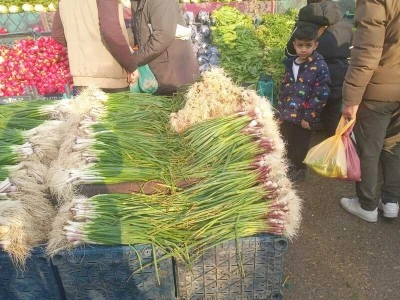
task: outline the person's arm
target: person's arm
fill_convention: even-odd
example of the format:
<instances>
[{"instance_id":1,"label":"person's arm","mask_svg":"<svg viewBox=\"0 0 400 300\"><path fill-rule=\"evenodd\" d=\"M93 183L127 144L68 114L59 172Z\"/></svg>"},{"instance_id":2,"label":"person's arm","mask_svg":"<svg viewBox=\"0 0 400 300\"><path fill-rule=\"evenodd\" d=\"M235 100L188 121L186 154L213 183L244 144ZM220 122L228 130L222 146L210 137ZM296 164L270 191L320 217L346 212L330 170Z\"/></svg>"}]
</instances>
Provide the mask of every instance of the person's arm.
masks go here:
<instances>
[{"instance_id":1,"label":"person's arm","mask_svg":"<svg viewBox=\"0 0 400 300\"><path fill-rule=\"evenodd\" d=\"M140 65L148 64L162 53L170 46L174 39L178 22L179 4L177 0L153 0L149 6L149 10L151 14L151 28L153 33L147 41L142 41L138 52L134 54Z\"/></svg>"},{"instance_id":2,"label":"person's arm","mask_svg":"<svg viewBox=\"0 0 400 300\"><path fill-rule=\"evenodd\" d=\"M327 101L328 97L330 93L329 85L330 81L330 77L327 65L326 65L325 61L319 61L318 64L321 64L317 67L320 69L318 74L313 88L310 95L309 101L303 115L302 119L310 123L314 123L319 120L321 112Z\"/></svg>"},{"instance_id":3,"label":"person's arm","mask_svg":"<svg viewBox=\"0 0 400 300\"><path fill-rule=\"evenodd\" d=\"M138 64L131 52L130 46L123 33L119 19L119 0L97 0L99 20L100 30L103 39L110 53L115 59L127 72L132 73L138 68Z\"/></svg>"},{"instance_id":4,"label":"person's arm","mask_svg":"<svg viewBox=\"0 0 400 300\"><path fill-rule=\"evenodd\" d=\"M386 13L384 0L358 0L356 8L356 24L357 28L353 40L353 48L351 54L350 65L346 75L343 87L343 100L344 106L343 111L345 117L353 117L357 110L349 108L349 106L357 106L361 103L366 87L370 81L375 69L377 68L381 59L385 36ZM347 108L350 111L346 112Z\"/></svg>"},{"instance_id":5,"label":"person's arm","mask_svg":"<svg viewBox=\"0 0 400 300\"><path fill-rule=\"evenodd\" d=\"M52 26L51 35L54 39L65 47L67 46L66 38L65 37L64 30L60 15L59 10L58 8L57 11L55 13Z\"/></svg>"}]
</instances>

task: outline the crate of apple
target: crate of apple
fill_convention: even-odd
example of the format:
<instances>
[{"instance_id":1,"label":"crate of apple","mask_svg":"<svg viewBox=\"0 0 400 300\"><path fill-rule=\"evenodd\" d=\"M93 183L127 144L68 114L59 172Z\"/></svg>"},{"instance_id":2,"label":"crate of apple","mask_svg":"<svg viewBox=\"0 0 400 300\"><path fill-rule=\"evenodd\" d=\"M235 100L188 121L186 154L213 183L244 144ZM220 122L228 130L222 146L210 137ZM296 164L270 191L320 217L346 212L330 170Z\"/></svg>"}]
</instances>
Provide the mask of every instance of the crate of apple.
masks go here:
<instances>
[{"instance_id":1,"label":"crate of apple","mask_svg":"<svg viewBox=\"0 0 400 300\"><path fill-rule=\"evenodd\" d=\"M27 38L17 41L10 47L4 45L0 45L0 97L15 96L24 95L24 86L36 86L40 95L46 95L61 94L65 93L65 84L72 85L72 77L70 73L68 59L66 49L56 41L50 37L42 37L38 39Z\"/></svg>"}]
</instances>

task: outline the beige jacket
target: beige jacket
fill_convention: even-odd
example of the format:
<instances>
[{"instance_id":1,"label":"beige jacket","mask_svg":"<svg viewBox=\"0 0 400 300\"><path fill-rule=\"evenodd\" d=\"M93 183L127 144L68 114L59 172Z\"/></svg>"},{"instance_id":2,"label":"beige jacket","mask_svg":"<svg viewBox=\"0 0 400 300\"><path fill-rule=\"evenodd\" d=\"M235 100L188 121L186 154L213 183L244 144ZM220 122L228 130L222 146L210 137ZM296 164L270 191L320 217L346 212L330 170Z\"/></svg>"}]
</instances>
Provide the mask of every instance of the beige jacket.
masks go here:
<instances>
[{"instance_id":1,"label":"beige jacket","mask_svg":"<svg viewBox=\"0 0 400 300\"><path fill-rule=\"evenodd\" d=\"M354 36L352 53L351 54L350 66L347 72L343 89L343 102L348 105L359 105L363 99L368 100L400 102L400 0L358 0L356 7L356 23L357 29Z\"/></svg>"},{"instance_id":2,"label":"beige jacket","mask_svg":"<svg viewBox=\"0 0 400 300\"><path fill-rule=\"evenodd\" d=\"M60 42L64 39L60 38L60 26L65 37L65 41L67 45L70 68L73 80L75 86L84 86L95 85L101 88L124 88L128 86L126 71L111 53L111 47L106 44L101 33L97 0L59 0L59 9L56 14L53 26L53 37ZM122 28L123 39L129 52L128 38L125 26L122 7L121 3L118 4L119 22L118 27ZM60 22L56 21L59 13Z\"/></svg>"}]
</instances>

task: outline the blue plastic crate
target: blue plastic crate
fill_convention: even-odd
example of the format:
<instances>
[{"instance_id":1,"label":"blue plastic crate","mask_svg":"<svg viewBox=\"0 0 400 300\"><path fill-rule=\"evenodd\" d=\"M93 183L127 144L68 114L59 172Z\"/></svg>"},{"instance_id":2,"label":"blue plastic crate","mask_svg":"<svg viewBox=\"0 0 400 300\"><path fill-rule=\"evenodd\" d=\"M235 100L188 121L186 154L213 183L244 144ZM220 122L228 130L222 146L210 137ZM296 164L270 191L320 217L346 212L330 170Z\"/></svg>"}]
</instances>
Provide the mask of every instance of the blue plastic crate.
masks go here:
<instances>
[{"instance_id":1,"label":"blue plastic crate","mask_svg":"<svg viewBox=\"0 0 400 300\"><path fill-rule=\"evenodd\" d=\"M0 14L0 27L7 29L9 33L22 32L27 32L35 26L43 27L47 24L44 23L40 13L38 12L20 12L22 13Z\"/></svg>"},{"instance_id":2,"label":"blue plastic crate","mask_svg":"<svg viewBox=\"0 0 400 300\"><path fill-rule=\"evenodd\" d=\"M127 299L150 300L152 299L157 300L162 299L171 300L175 299L175 288L173 272L172 259L168 259L158 262L158 270L160 281L159 286L153 265L148 266L135 273L134 272L140 268L140 263L136 251L140 253L143 267L153 261L152 248L150 245L135 245L136 252L131 246L87 246L68 252L63 252L54 256L52 260L57 269L66 295L66 299L81 300L123 300ZM157 256L159 257L163 254L157 250Z\"/></svg>"},{"instance_id":3,"label":"blue plastic crate","mask_svg":"<svg viewBox=\"0 0 400 300\"><path fill-rule=\"evenodd\" d=\"M287 239L277 236L264 234L256 236L239 239L239 251L237 251L237 244L235 240L226 242L213 248L207 250L202 254L200 258L192 263L191 269L187 268L183 262L177 262L176 265L178 299L184 300L211 299L222 299L226 300L237 299L270 299L277 300L282 299L283 258L288 245ZM241 261L238 255L238 253L242 256Z\"/></svg>"},{"instance_id":4,"label":"blue plastic crate","mask_svg":"<svg viewBox=\"0 0 400 300\"><path fill-rule=\"evenodd\" d=\"M46 257L44 251L39 248L34 250L30 258L27 259L26 265L26 269L22 270L14 267L8 254L0 250L0 299L5 300L62 300L62 291L58 288L60 287L53 267Z\"/></svg>"}]
</instances>

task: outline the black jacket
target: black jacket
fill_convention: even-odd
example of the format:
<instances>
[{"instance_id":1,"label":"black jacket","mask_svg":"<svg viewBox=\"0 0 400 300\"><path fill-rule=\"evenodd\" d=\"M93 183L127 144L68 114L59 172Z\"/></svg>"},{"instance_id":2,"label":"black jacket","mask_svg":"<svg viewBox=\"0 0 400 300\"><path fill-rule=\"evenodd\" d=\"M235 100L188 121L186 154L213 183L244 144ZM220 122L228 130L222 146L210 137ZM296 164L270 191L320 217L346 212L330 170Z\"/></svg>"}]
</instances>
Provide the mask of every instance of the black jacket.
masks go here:
<instances>
[{"instance_id":1,"label":"black jacket","mask_svg":"<svg viewBox=\"0 0 400 300\"><path fill-rule=\"evenodd\" d=\"M329 86L331 91L330 98L340 99L341 98L344 79L349 65L347 60L350 56L350 47L352 43L353 36L352 23L349 19L343 18L343 13L339 5L335 2L328 0L318 3L309 4L299 10L299 17L294 30L298 27L314 24L316 27L329 26L318 39L319 44L317 50L324 58L328 66L331 78L331 82ZM287 44L286 53L288 57L296 55L293 45L293 38L291 38Z\"/></svg>"}]
</instances>

